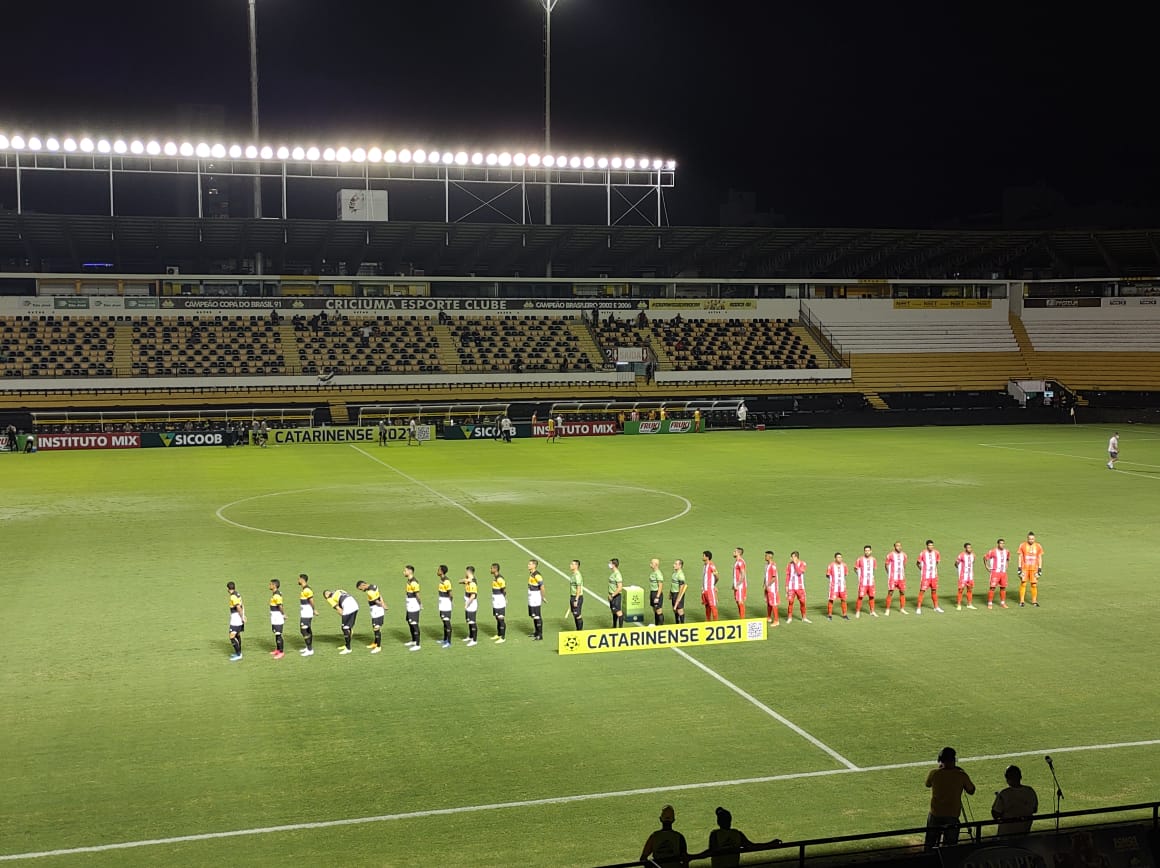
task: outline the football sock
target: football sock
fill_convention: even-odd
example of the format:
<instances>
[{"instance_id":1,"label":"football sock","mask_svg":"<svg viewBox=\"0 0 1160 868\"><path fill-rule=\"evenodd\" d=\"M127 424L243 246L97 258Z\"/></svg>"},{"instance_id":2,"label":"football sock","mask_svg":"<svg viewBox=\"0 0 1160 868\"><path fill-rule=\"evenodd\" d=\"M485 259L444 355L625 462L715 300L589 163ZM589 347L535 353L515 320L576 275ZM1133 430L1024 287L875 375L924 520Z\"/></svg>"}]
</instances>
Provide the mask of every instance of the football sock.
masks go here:
<instances>
[{"instance_id":1,"label":"football sock","mask_svg":"<svg viewBox=\"0 0 1160 868\"><path fill-rule=\"evenodd\" d=\"M381 646L382 642L381 637L381 628L375 627L373 633L374 631L374 637L373 641L376 646Z\"/></svg>"},{"instance_id":2,"label":"football sock","mask_svg":"<svg viewBox=\"0 0 1160 868\"><path fill-rule=\"evenodd\" d=\"M1033 604L1037 602L1037 596L1038 592L1037 587L1037 583L1031 583L1031 600Z\"/></svg>"},{"instance_id":3,"label":"football sock","mask_svg":"<svg viewBox=\"0 0 1160 868\"><path fill-rule=\"evenodd\" d=\"M538 637L542 636L542 617L538 615L533 618L534 624L534 636Z\"/></svg>"},{"instance_id":4,"label":"football sock","mask_svg":"<svg viewBox=\"0 0 1160 868\"><path fill-rule=\"evenodd\" d=\"M1006 597L1006 589L1000 588L1000 599L1001 603L1005 603Z\"/></svg>"},{"instance_id":5,"label":"football sock","mask_svg":"<svg viewBox=\"0 0 1160 868\"><path fill-rule=\"evenodd\" d=\"M937 592L932 589L931 594L931 598L933 608L938 608L938 601Z\"/></svg>"},{"instance_id":6,"label":"football sock","mask_svg":"<svg viewBox=\"0 0 1160 868\"><path fill-rule=\"evenodd\" d=\"M847 601L843 599L841 602L841 612L843 617L846 617L848 613Z\"/></svg>"},{"instance_id":7,"label":"football sock","mask_svg":"<svg viewBox=\"0 0 1160 868\"><path fill-rule=\"evenodd\" d=\"M905 609L905 597L900 592L899 600L900 606L900 610Z\"/></svg>"},{"instance_id":8,"label":"football sock","mask_svg":"<svg viewBox=\"0 0 1160 868\"><path fill-rule=\"evenodd\" d=\"M973 599L973 588L968 585L967 592L967 602L968 606L972 605Z\"/></svg>"},{"instance_id":9,"label":"football sock","mask_svg":"<svg viewBox=\"0 0 1160 868\"><path fill-rule=\"evenodd\" d=\"M452 626L450 618L445 618L443 621L443 642L450 642L452 637Z\"/></svg>"},{"instance_id":10,"label":"football sock","mask_svg":"<svg viewBox=\"0 0 1160 868\"><path fill-rule=\"evenodd\" d=\"M961 605L963 597L963 589L959 589L957 592L956 601L956 605Z\"/></svg>"},{"instance_id":11,"label":"football sock","mask_svg":"<svg viewBox=\"0 0 1160 868\"><path fill-rule=\"evenodd\" d=\"M827 617L831 617L833 613L833 601L828 601L827 608Z\"/></svg>"},{"instance_id":12,"label":"football sock","mask_svg":"<svg viewBox=\"0 0 1160 868\"><path fill-rule=\"evenodd\" d=\"M875 612L875 598L870 596L869 601L869 609L871 613Z\"/></svg>"},{"instance_id":13,"label":"football sock","mask_svg":"<svg viewBox=\"0 0 1160 868\"><path fill-rule=\"evenodd\" d=\"M235 654L241 655L241 640L240 636L235 636L230 639Z\"/></svg>"},{"instance_id":14,"label":"football sock","mask_svg":"<svg viewBox=\"0 0 1160 868\"><path fill-rule=\"evenodd\" d=\"M1021 580L1020 582L1019 595L1019 600L1022 605L1025 602L1026 588L1026 582Z\"/></svg>"},{"instance_id":15,"label":"football sock","mask_svg":"<svg viewBox=\"0 0 1160 868\"><path fill-rule=\"evenodd\" d=\"M502 618L497 620L497 624L498 632L500 638L506 638L506 618Z\"/></svg>"},{"instance_id":16,"label":"football sock","mask_svg":"<svg viewBox=\"0 0 1160 868\"><path fill-rule=\"evenodd\" d=\"M576 628L578 630L583 630L583 617L579 617L575 618Z\"/></svg>"},{"instance_id":17,"label":"football sock","mask_svg":"<svg viewBox=\"0 0 1160 868\"><path fill-rule=\"evenodd\" d=\"M276 644L276 648L279 652L283 651L283 636L280 632L275 635Z\"/></svg>"},{"instance_id":18,"label":"football sock","mask_svg":"<svg viewBox=\"0 0 1160 868\"><path fill-rule=\"evenodd\" d=\"M345 648L349 650L351 646L351 633L348 629L348 631L344 631L343 636L344 640Z\"/></svg>"},{"instance_id":19,"label":"football sock","mask_svg":"<svg viewBox=\"0 0 1160 868\"><path fill-rule=\"evenodd\" d=\"M473 641L477 640L477 624L473 622L469 626L469 638Z\"/></svg>"},{"instance_id":20,"label":"football sock","mask_svg":"<svg viewBox=\"0 0 1160 868\"><path fill-rule=\"evenodd\" d=\"M993 589L989 589L987 597L988 606L993 603L995 593Z\"/></svg>"}]
</instances>

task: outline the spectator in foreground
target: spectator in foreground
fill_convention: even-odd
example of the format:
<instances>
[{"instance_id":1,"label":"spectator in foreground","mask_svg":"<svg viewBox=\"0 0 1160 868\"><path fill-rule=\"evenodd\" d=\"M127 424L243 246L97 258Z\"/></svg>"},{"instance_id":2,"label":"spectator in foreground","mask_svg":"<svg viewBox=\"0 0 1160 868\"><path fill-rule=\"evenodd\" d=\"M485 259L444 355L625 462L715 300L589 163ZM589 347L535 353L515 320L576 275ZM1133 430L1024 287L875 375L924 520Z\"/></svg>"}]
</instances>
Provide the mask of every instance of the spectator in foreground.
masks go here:
<instances>
[{"instance_id":1,"label":"spectator in foreground","mask_svg":"<svg viewBox=\"0 0 1160 868\"><path fill-rule=\"evenodd\" d=\"M977 789L966 772L956 765L956 751L950 746L942 748L937 758L938 766L929 772L924 786L932 790L924 847L927 851L939 846L952 846L958 843L959 829L959 816L962 811L962 792L973 795Z\"/></svg>"},{"instance_id":2,"label":"spectator in foreground","mask_svg":"<svg viewBox=\"0 0 1160 868\"><path fill-rule=\"evenodd\" d=\"M688 853L686 838L672 827L675 821L675 811L672 805L664 805L660 814L661 829L654 831L645 842L640 858L642 862L660 866L679 866L683 868L688 865Z\"/></svg>"},{"instance_id":3,"label":"spectator in foreground","mask_svg":"<svg viewBox=\"0 0 1160 868\"><path fill-rule=\"evenodd\" d=\"M710 833L708 847L709 851L725 851L715 853L711 857L711 868L735 868L740 865L740 854L743 848L753 846L744 833L732 827L732 813L722 807L717 807L716 812L718 827Z\"/></svg>"},{"instance_id":4,"label":"spectator in foreground","mask_svg":"<svg viewBox=\"0 0 1160 868\"><path fill-rule=\"evenodd\" d=\"M1006 788L996 793L996 797L991 810L993 819L1000 821L997 830L997 835L1027 834L1032 826L1032 817L1038 812L1038 799L1035 790L1021 783L1021 769L1015 765L1009 765L1005 771Z\"/></svg>"}]
</instances>

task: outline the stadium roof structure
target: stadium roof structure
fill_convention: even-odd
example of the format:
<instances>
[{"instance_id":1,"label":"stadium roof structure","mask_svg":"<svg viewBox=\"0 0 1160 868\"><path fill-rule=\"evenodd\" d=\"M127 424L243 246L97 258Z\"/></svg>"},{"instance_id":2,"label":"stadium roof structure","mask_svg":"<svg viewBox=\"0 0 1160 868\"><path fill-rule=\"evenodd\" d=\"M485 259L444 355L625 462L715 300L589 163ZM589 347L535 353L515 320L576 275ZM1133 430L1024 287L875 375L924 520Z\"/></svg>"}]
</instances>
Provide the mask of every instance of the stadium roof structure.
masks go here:
<instances>
[{"instance_id":1,"label":"stadium roof structure","mask_svg":"<svg viewBox=\"0 0 1160 868\"><path fill-rule=\"evenodd\" d=\"M946 279L1038 277L1138 277L1160 272L1160 230L1074 231L992 231L551 225L152 217L72 216L0 212L0 271L78 273L97 263L117 273L163 273L170 267L197 274L245 273L246 263L261 252L270 274L355 274L368 263L380 274L522 277L542 276L549 261L556 275L581 278L684 277L721 278Z\"/></svg>"}]
</instances>

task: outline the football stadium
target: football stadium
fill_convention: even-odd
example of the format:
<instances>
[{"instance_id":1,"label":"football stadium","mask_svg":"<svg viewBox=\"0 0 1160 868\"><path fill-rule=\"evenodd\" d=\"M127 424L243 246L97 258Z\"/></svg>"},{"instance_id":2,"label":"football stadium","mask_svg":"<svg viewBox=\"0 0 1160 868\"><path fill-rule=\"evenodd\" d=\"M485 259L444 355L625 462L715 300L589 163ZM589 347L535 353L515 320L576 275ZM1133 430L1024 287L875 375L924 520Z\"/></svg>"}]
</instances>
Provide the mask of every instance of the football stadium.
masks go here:
<instances>
[{"instance_id":1,"label":"football stadium","mask_svg":"<svg viewBox=\"0 0 1160 868\"><path fill-rule=\"evenodd\" d=\"M1155 609L1160 600L1160 250L1157 230L815 228L673 225L668 207L681 193L681 154L634 149L441 143L428 138L243 135L10 123L0 116L0 530L6 569L0 801L0 863L72 866L330 864L488 866L840 865L1154 865L1160 845L1160 740Z\"/></svg>"}]
</instances>

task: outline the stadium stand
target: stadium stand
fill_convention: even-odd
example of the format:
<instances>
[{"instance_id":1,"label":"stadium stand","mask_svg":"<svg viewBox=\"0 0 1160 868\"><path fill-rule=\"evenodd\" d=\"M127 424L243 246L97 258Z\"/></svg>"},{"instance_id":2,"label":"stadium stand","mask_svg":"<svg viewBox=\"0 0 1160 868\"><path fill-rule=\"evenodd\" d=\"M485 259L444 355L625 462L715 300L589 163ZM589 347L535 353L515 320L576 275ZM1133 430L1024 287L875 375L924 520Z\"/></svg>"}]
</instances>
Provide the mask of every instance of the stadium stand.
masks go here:
<instances>
[{"instance_id":1,"label":"stadium stand","mask_svg":"<svg viewBox=\"0 0 1160 868\"><path fill-rule=\"evenodd\" d=\"M442 371L439 342L431 318L412 316L408 318L384 318L352 319L345 317L331 318L313 328L304 318L293 326L303 374L316 375L329 371L358 374L417 373Z\"/></svg>"},{"instance_id":2,"label":"stadium stand","mask_svg":"<svg viewBox=\"0 0 1160 868\"><path fill-rule=\"evenodd\" d=\"M802 337L792 329L789 322L782 320L691 320L677 322L673 320L657 321L652 324L653 331L660 339L674 371L709 370L756 370L815 369L819 367L818 358Z\"/></svg>"},{"instance_id":3,"label":"stadium stand","mask_svg":"<svg viewBox=\"0 0 1160 868\"><path fill-rule=\"evenodd\" d=\"M454 319L449 326L450 337L454 342L461 370L465 372L489 372L493 370L546 371L593 371L597 366L565 320L514 316L471 318L459 317Z\"/></svg>"},{"instance_id":4,"label":"stadium stand","mask_svg":"<svg viewBox=\"0 0 1160 868\"><path fill-rule=\"evenodd\" d=\"M0 317L0 377L63 377L110 376L114 367L115 327L112 322L96 318L79 318L48 316L42 318L24 315Z\"/></svg>"},{"instance_id":5,"label":"stadium stand","mask_svg":"<svg viewBox=\"0 0 1160 868\"><path fill-rule=\"evenodd\" d=\"M132 343L132 372L134 376L267 376L287 373L281 333L268 318L255 316L219 316L203 318L196 316L156 317L134 320L130 324Z\"/></svg>"}]
</instances>

